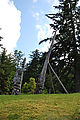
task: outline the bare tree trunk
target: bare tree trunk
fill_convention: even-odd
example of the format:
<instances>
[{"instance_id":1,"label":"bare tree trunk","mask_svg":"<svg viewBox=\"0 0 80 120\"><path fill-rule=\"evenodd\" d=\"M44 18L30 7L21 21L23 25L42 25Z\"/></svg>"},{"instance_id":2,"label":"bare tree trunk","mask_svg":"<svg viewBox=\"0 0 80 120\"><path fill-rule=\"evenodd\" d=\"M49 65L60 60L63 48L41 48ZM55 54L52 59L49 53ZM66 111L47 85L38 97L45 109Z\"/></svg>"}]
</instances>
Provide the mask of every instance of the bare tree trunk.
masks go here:
<instances>
[{"instance_id":1,"label":"bare tree trunk","mask_svg":"<svg viewBox=\"0 0 80 120\"><path fill-rule=\"evenodd\" d=\"M21 89L23 78L24 69L26 60L26 58L24 58L23 63L22 69L21 70L17 70L13 80L14 84L14 88L13 89L12 94L17 95L21 94Z\"/></svg>"},{"instance_id":2,"label":"bare tree trunk","mask_svg":"<svg viewBox=\"0 0 80 120\"><path fill-rule=\"evenodd\" d=\"M52 37L52 42L49 50L44 63L40 77L38 81L36 92L37 94L41 94L42 92L43 86L44 88L45 77L47 69L47 68L49 61L50 56L52 49L54 41L56 36L56 31L53 38Z\"/></svg>"}]
</instances>

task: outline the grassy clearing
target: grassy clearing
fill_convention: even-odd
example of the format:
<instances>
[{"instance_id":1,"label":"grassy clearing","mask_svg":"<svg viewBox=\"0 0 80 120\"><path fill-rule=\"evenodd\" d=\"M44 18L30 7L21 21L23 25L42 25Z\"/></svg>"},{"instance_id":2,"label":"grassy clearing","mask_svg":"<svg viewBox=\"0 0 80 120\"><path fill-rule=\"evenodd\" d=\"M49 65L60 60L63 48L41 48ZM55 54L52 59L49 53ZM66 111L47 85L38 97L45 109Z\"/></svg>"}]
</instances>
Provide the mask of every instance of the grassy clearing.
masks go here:
<instances>
[{"instance_id":1,"label":"grassy clearing","mask_svg":"<svg viewBox=\"0 0 80 120\"><path fill-rule=\"evenodd\" d=\"M69 95L63 94L59 94L55 95L51 94L52 95L21 95L17 96L13 95L7 96L9 95L1 95L0 98L0 120L80 120L80 94L67 94Z\"/></svg>"}]
</instances>

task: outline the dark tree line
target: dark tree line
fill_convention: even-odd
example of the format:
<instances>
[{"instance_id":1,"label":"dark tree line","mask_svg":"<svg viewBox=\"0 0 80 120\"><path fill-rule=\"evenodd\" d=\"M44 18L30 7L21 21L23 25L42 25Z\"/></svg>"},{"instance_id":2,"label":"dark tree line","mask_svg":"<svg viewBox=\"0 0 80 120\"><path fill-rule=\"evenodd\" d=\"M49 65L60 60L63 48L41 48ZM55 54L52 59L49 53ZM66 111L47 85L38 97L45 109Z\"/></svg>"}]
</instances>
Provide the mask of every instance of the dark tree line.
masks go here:
<instances>
[{"instance_id":1,"label":"dark tree line","mask_svg":"<svg viewBox=\"0 0 80 120\"><path fill-rule=\"evenodd\" d=\"M17 69L20 69L21 65L20 67L20 63L22 63L22 52L17 50L14 51L14 54L7 54L7 50L4 48L3 48L1 53L0 54L0 94L12 94L13 86L13 79Z\"/></svg>"}]
</instances>

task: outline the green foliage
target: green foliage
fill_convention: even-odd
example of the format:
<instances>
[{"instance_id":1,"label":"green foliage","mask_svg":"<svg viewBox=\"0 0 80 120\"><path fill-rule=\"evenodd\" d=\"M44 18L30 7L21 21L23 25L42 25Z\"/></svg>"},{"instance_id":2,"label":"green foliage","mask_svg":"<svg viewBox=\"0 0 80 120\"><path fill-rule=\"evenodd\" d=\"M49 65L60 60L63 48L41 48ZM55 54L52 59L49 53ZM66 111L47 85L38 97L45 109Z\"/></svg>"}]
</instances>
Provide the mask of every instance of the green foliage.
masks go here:
<instances>
[{"instance_id":1,"label":"green foliage","mask_svg":"<svg viewBox=\"0 0 80 120\"><path fill-rule=\"evenodd\" d=\"M4 38L0 36L0 41ZM3 45L0 43L0 44L1 49ZM1 31L1 27L0 29Z\"/></svg>"},{"instance_id":2,"label":"green foliage","mask_svg":"<svg viewBox=\"0 0 80 120\"><path fill-rule=\"evenodd\" d=\"M52 65L52 66L66 87L71 92L76 92L74 91L80 92L80 60L80 7L77 6L77 4L78 0L60 0L60 4L58 6L54 6L55 9L57 9L57 13L49 14L45 15L52 20L54 24L50 24L50 25L53 29L58 31L56 37L55 41L56 41L53 46L53 48L51 56L50 61ZM63 91L60 87L59 86L60 91L64 92Z\"/></svg>"},{"instance_id":3,"label":"green foliage","mask_svg":"<svg viewBox=\"0 0 80 120\"><path fill-rule=\"evenodd\" d=\"M39 52L40 51L36 49L36 50L31 53L33 54L30 54L30 56L31 60L27 63L26 68L26 70L24 72L24 76L23 83L25 83L26 82L26 78L27 79L27 83L31 77L35 78L36 83L38 79L41 71L42 65L44 63L41 62L42 54L43 53Z\"/></svg>"},{"instance_id":4,"label":"green foliage","mask_svg":"<svg viewBox=\"0 0 80 120\"><path fill-rule=\"evenodd\" d=\"M11 71L11 72L8 77L7 86L7 88L8 94L12 94L13 86L13 80L15 73L15 71Z\"/></svg>"},{"instance_id":5,"label":"green foliage","mask_svg":"<svg viewBox=\"0 0 80 120\"><path fill-rule=\"evenodd\" d=\"M52 83L50 74L47 73L46 76L45 86L47 90L47 91L49 94L52 93Z\"/></svg>"},{"instance_id":6,"label":"green foliage","mask_svg":"<svg viewBox=\"0 0 80 120\"><path fill-rule=\"evenodd\" d=\"M0 56L0 94L11 94L12 93L13 85L13 81L14 75L16 71L16 69L19 65L22 59L22 52L19 51L18 53L17 49L14 53L14 55L10 54L7 54L7 51L4 47L3 50Z\"/></svg>"},{"instance_id":7,"label":"green foliage","mask_svg":"<svg viewBox=\"0 0 80 120\"><path fill-rule=\"evenodd\" d=\"M29 91L29 85L26 81L23 85L22 90L23 93L28 93Z\"/></svg>"},{"instance_id":8,"label":"green foliage","mask_svg":"<svg viewBox=\"0 0 80 120\"><path fill-rule=\"evenodd\" d=\"M43 91L42 89L42 94L48 94L48 92L46 88L44 87Z\"/></svg>"},{"instance_id":9,"label":"green foliage","mask_svg":"<svg viewBox=\"0 0 80 120\"><path fill-rule=\"evenodd\" d=\"M1 57L0 62L0 94L11 94L12 89L13 85L13 79L15 71L15 63L13 61L13 57L10 55L12 54L6 55L6 51L7 52L4 48L3 50L0 57Z\"/></svg>"},{"instance_id":10,"label":"green foliage","mask_svg":"<svg viewBox=\"0 0 80 120\"><path fill-rule=\"evenodd\" d=\"M18 68L22 67L22 63L24 54L20 51L16 50L14 51L14 55L16 66L16 68Z\"/></svg>"},{"instance_id":11,"label":"green foliage","mask_svg":"<svg viewBox=\"0 0 80 120\"><path fill-rule=\"evenodd\" d=\"M25 82L22 88L22 91L23 93L34 94L36 87L36 85L35 78L30 78L29 83Z\"/></svg>"},{"instance_id":12,"label":"green foliage","mask_svg":"<svg viewBox=\"0 0 80 120\"><path fill-rule=\"evenodd\" d=\"M0 41L3 39L0 35ZM1 47L4 45L0 44L0 48Z\"/></svg>"},{"instance_id":13,"label":"green foliage","mask_svg":"<svg viewBox=\"0 0 80 120\"><path fill-rule=\"evenodd\" d=\"M23 65L22 60L23 58L22 57L23 55L21 51L15 50L14 55L12 54L7 54L7 50L4 48L3 48L1 53L0 56L0 94L12 94L13 86L13 80L16 70L16 69L20 69Z\"/></svg>"},{"instance_id":14,"label":"green foliage","mask_svg":"<svg viewBox=\"0 0 80 120\"><path fill-rule=\"evenodd\" d=\"M19 118L19 115L15 113L16 114L10 114L8 117L9 120L15 120Z\"/></svg>"},{"instance_id":15,"label":"green foliage","mask_svg":"<svg viewBox=\"0 0 80 120\"><path fill-rule=\"evenodd\" d=\"M34 94L36 87L36 85L35 78L30 78L29 85L30 91L33 95Z\"/></svg>"}]
</instances>

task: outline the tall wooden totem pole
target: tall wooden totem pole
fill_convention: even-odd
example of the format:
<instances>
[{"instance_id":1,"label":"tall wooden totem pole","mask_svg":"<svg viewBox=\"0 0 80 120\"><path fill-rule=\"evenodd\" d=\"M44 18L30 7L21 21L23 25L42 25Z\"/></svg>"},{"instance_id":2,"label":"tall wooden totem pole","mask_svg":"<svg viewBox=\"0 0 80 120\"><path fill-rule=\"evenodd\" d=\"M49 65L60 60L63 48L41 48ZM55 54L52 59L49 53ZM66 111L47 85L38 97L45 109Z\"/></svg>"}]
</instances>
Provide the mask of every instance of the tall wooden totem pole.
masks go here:
<instances>
[{"instance_id":1,"label":"tall wooden totem pole","mask_svg":"<svg viewBox=\"0 0 80 120\"><path fill-rule=\"evenodd\" d=\"M26 59L25 57L23 61L22 68L21 69L17 69L16 72L16 73L13 80L14 85L13 89L12 94L16 95L20 95L21 93L21 89L23 78L24 69L26 61Z\"/></svg>"}]
</instances>

